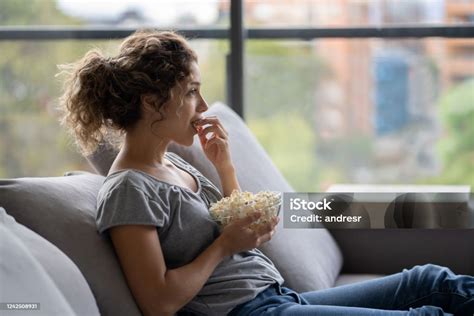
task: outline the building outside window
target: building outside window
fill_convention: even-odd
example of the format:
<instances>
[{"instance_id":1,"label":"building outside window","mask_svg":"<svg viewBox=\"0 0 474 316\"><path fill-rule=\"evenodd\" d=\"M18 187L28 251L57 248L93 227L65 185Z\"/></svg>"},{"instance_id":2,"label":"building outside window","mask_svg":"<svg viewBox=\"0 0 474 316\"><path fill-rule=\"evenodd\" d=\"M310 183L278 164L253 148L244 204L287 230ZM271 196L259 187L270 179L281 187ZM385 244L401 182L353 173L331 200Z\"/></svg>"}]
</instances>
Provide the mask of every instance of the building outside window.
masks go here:
<instances>
[{"instance_id":1,"label":"building outside window","mask_svg":"<svg viewBox=\"0 0 474 316\"><path fill-rule=\"evenodd\" d=\"M336 183L411 184L466 184L474 186L474 38L455 39L434 37L421 39L407 38L323 38L310 40L288 39L283 40L247 39L245 47L245 98L244 119L283 174L297 191L322 191ZM84 158L79 155L58 122L56 109L61 83L56 65L76 60L92 47L97 46L113 54L119 40L74 40L38 41L26 40L0 41L2 56L0 63L0 177L43 176L61 175L66 170L91 170ZM414 25L471 25L474 21L474 0L323 0L245 1L244 21L247 28L344 27ZM62 25L97 27L136 27L154 25L161 28L229 28L230 2L213 0L193 1L122 1L112 7L108 2L71 0L26 1L2 0L0 4L0 26ZM226 56L229 52L229 41L199 38L191 42L198 53L203 80L203 92L208 102L226 101Z\"/></svg>"}]
</instances>

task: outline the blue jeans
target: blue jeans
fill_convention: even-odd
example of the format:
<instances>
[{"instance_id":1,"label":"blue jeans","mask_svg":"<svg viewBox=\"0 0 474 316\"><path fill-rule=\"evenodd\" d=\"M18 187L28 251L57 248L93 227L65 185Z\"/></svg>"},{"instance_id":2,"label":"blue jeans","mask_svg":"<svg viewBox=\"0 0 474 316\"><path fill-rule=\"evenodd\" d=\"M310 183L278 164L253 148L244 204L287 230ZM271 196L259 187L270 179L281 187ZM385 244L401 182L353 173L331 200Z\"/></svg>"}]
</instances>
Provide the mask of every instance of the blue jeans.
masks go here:
<instances>
[{"instance_id":1,"label":"blue jeans","mask_svg":"<svg viewBox=\"0 0 474 316\"><path fill-rule=\"evenodd\" d=\"M447 268L431 264L405 269L399 273L376 279L350 284L328 289L302 293L298 293L288 288L275 284L258 294L256 298L240 305L233 309L229 315L248 316L265 315L307 315L330 316L348 315L353 316L380 315L384 316L399 315L441 315L474 316L474 277L465 275L457 275Z\"/></svg>"}]
</instances>

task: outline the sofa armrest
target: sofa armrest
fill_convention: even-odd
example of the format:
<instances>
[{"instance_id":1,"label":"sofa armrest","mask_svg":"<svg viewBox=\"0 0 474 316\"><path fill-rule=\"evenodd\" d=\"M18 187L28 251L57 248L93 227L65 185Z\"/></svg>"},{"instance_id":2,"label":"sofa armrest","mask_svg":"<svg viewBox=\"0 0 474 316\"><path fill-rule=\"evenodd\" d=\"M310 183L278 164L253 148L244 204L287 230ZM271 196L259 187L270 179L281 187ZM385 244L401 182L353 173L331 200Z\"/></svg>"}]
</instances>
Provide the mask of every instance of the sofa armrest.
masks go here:
<instances>
[{"instance_id":1,"label":"sofa armrest","mask_svg":"<svg viewBox=\"0 0 474 316\"><path fill-rule=\"evenodd\" d=\"M341 273L356 273L389 274L399 272L404 268L409 268L415 265L430 263L446 266L458 274L474 275L474 229L330 229L331 233L337 242L343 254L344 264Z\"/></svg>"}]
</instances>

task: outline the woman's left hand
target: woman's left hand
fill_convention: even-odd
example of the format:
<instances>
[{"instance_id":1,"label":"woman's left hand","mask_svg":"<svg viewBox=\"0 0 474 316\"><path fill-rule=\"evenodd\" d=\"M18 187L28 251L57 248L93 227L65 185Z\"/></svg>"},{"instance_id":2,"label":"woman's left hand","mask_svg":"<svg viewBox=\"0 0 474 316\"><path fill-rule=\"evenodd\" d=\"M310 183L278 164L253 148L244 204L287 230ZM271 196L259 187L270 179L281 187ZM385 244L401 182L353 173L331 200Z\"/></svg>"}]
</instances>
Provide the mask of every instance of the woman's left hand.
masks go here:
<instances>
[{"instance_id":1,"label":"woman's left hand","mask_svg":"<svg viewBox=\"0 0 474 316\"><path fill-rule=\"evenodd\" d=\"M199 139L204 152L208 158L218 170L232 166L232 164L228 142L228 134L217 117L218 116L210 116L202 119L197 122L197 127ZM206 135L211 134L211 138L207 139Z\"/></svg>"}]
</instances>

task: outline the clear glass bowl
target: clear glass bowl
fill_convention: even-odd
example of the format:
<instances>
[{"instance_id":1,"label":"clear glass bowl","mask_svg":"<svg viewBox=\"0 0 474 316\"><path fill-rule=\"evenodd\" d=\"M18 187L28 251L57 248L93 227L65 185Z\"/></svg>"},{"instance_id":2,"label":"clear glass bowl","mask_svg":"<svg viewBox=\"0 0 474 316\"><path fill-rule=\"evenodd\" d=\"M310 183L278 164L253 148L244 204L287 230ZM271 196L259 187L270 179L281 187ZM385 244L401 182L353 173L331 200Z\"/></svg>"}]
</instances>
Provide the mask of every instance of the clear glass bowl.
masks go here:
<instances>
[{"instance_id":1,"label":"clear glass bowl","mask_svg":"<svg viewBox=\"0 0 474 316\"><path fill-rule=\"evenodd\" d=\"M275 192L278 197L278 202L274 204L263 207L265 208L251 210L250 212L261 212L262 216L254 223L257 224L263 223L269 220L274 216L279 216L280 210L281 210L282 200L281 193L279 192ZM234 220L236 216L215 216L215 215L211 213L212 218L216 221L225 226Z\"/></svg>"}]
</instances>

